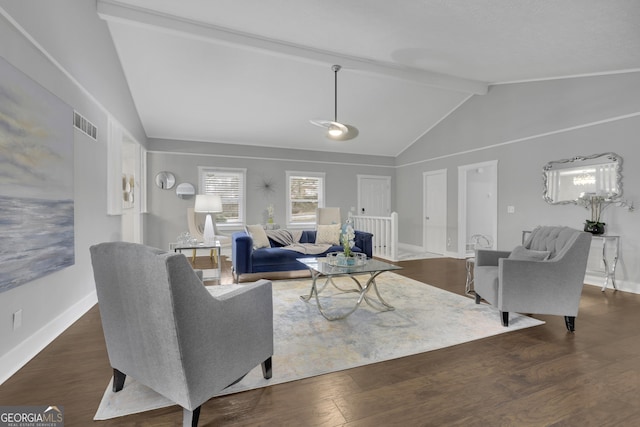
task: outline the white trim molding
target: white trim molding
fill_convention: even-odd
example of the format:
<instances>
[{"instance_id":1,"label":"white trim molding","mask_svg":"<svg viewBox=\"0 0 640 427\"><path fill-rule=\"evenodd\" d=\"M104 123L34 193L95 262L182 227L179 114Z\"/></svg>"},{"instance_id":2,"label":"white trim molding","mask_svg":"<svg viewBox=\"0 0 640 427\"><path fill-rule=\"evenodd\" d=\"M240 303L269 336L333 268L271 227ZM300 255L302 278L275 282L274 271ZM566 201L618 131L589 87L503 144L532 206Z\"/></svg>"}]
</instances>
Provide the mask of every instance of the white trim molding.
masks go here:
<instances>
[{"instance_id":1,"label":"white trim molding","mask_svg":"<svg viewBox=\"0 0 640 427\"><path fill-rule=\"evenodd\" d=\"M0 385L13 375L53 341L68 328L92 308L97 302L97 294L95 290L89 294L55 318L39 330L17 345L4 355L0 357Z\"/></svg>"}]
</instances>

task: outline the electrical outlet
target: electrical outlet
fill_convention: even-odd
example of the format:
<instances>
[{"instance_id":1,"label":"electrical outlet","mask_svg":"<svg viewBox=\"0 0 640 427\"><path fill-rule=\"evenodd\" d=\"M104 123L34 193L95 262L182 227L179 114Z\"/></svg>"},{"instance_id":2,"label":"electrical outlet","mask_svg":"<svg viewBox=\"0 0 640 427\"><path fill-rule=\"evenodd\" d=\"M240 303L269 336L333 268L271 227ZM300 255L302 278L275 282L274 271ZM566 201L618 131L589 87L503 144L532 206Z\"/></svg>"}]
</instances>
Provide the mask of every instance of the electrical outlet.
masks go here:
<instances>
[{"instance_id":1,"label":"electrical outlet","mask_svg":"<svg viewBox=\"0 0 640 427\"><path fill-rule=\"evenodd\" d=\"M21 327L22 323L22 309L20 309L13 313L13 329L14 331Z\"/></svg>"},{"instance_id":2,"label":"electrical outlet","mask_svg":"<svg viewBox=\"0 0 640 427\"><path fill-rule=\"evenodd\" d=\"M515 206L510 205L508 206L507 207L507 213L511 214L515 213Z\"/></svg>"},{"instance_id":3,"label":"electrical outlet","mask_svg":"<svg viewBox=\"0 0 640 427\"><path fill-rule=\"evenodd\" d=\"M451 238L449 237L447 237L447 247L450 247L451 245Z\"/></svg>"}]
</instances>

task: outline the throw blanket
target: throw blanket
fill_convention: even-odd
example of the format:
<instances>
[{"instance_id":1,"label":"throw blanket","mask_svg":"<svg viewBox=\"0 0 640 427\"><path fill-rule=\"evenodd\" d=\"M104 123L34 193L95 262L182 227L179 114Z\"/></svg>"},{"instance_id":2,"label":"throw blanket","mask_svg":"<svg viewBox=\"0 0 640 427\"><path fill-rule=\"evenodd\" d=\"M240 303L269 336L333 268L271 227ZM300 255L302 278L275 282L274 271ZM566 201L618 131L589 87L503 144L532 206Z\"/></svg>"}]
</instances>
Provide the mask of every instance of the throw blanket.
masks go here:
<instances>
[{"instance_id":1,"label":"throw blanket","mask_svg":"<svg viewBox=\"0 0 640 427\"><path fill-rule=\"evenodd\" d=\"M326 252L331 246L330 244L300 243L299 242L302 235L302 230L297 230L277 229L275 230L266 230L268 238L282 245L282 249L284 249L299 252L304 254L315 255Z\"/></svg>"},{"instance_id":2,"label":"throw blanket","mask_svg":"<svg viewBox=\"0 0 640 427\"><path fill-rule=\"evenodd\" d=\"M332 245L328 244L302 243L297 243L282 247L282 249L290 250L306 254L314 255L323 253L327 251Z\"/></svg>"},{"instance_id":3,"label":"throw blanket","mask_svg":"<svg viewBox=\"0 0 640 427\"><path fill-rule=\"evenodd\" d=\"M295 230L291 231L286 229L277 229L275 230L265 230L268 238L284 246L289 246L298 243L302 235L302 230Z\"/></svg>"}]
</instances>

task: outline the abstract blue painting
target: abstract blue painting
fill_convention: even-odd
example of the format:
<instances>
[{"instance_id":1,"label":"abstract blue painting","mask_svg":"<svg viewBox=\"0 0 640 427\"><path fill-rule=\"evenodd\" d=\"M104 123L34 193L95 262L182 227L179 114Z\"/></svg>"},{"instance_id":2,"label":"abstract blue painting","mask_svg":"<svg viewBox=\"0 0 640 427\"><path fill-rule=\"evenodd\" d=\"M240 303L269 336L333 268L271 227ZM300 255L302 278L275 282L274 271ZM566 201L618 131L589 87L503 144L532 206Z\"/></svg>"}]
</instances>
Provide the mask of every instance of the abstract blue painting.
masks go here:
<instances>
[{"instance_id":1,"label":"abstract blue painting","mask_svg":"<svg viewBox=\"0 0 640 427\"><path fill-rule=\"evenodd\" d=\"M74 166L73 111L71 107L0 57L0 293L74 264L75 260L74 243Z\"/></svg>"}]
</instances>

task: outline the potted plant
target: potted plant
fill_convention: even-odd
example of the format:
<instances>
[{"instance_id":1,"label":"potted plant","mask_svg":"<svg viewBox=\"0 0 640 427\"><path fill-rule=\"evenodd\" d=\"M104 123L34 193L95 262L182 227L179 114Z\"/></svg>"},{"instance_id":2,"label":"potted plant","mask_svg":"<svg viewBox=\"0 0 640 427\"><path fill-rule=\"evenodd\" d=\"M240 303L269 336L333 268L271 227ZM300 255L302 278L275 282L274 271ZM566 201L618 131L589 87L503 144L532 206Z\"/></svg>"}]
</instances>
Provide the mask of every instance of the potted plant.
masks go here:
<instances>
[{"instance_id":1,"label":"potted plant","mask_svg":"<svg viewBox=\"0 0 640 427\"><path fill-rule=\"evenodd\" d=\"M355 259L351 248L355 245L355 233L350 219L348 219L344 225L340 237L340 242L343 248L343 253L346 260L346 265L355 265Z\"/></svg>"},{"instance_id":2,"label":"potted plant","mask_svg":"<svg viewBox=\"0 0 640 427\"><path fill-rule=\"evenodd\" d=\"M584 231L590 232L596 235L604 234L606 224L601 221L601 216L603 211L609 204L605 197L600 195L588 195L587 204L591 211L591 219L585 221Z\"/></svg>"}]
</instances>

